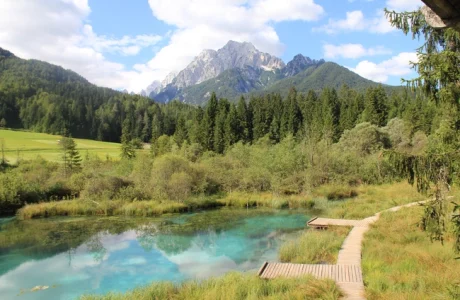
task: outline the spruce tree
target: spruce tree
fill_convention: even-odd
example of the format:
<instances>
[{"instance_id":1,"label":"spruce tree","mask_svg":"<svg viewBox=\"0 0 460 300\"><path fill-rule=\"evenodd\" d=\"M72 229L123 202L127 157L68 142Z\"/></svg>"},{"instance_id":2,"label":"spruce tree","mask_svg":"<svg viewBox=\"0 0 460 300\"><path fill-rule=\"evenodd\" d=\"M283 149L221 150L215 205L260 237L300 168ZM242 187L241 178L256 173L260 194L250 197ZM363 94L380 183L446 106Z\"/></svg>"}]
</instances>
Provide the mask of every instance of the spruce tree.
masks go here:
<instances>
[{"instance_id":1,"label":"spruce tree","mask_svg":"<svg viewBox=\"0 0 460 300\"><path fill-rule=\"evenodd\" d=\"M333 142L338 141L340 132L339 129L340 105L337 94L335 89L331 88L323 88L320 98L321 104L322 128L322 133L324 138L329 139Z\"/></svg>"},{"instance_id":2,"label":"spruce tree","mask_svg":"<svg viewBox=\"0 0 460 300\"><path fill-rule=\"evenodd\" d=\"M176 129L174 135L174 139L177 145L180 146L189 139L187 137L187 133L186 122L184 116L182 116L177 120Z\"/></svg>"},{"instance_id":3,"label":"spruce tree","mask_svg":"<svg viewBox=\"0 0 460 300\"><path fill-rule=\"evenodd\" d=\"M79 152L76 148L76 144L74 140L70 137L62 137L60 141L60 144L62 148L63 153L63 157L62 157L64 165L64 169L67 176L68 172L76 171L80 169L81 160L82 160Z\"/></svg>"},{"instance_id":4,"label":"spruce tree","mask_svg":"<svg viewBox=\"0 0 460 300\"><path fill-rule=\"evenodd\" d=\"M129 159L134 158L136 154L135 152L135 148L132 142L131 127L131 123L130 118L126 118L123 122L122 130L121 143L121 158L124 159Z\"/></svg>"},{"instance_id":5,"label":"spruce tree","mask_svg":"<svg viewBox=\"0 0 460 300\"><path fill-rule=\"evenodd\" d=\"M378 126L381 127L385 126L387 122L388 113L387 100L387 96L382 86L375 88L371 87L367 89L365 99L365 107L362 120L364 122L369 122Z\"/></svg>"},{"instance_id":6,"label":"spruce tree","mask_svg":"<svg viewBox=\"0 0 460 300\"><path fill-rule=\"evenodd\" d=\"M241 96L238 102L237 107L237 116L239 124L239 135L238 140L242 140L245 144L251 141L251 124L249 118L249 113L245 98Z\"/></svg>"},{"instance_id":7,"label":"spruce tree","mask_svg":"<svg viewBox=\"0 0 460 300\"><path fill-rule=\"evenodd\" d=\"M460 159L459 154L460 142L459 135L460 123L459 110L460 88L459 82L460 74L460 33L450 28L446 29L433 28L427 23L423 14L419 11L398 13L391 11L386 11L386 15L390 20L391 24L401 30L406 34L411 33L413 38L424 37L425 43L417 50L418 62L412 64L420 76L412 80L404 80L409 87L421 89L428 98L445 108L440 126L431 138L431 142L426 152L419 155L410 154L393 151L389 152L390 160L402 176L406 176L410 183L415 183L419 191L426 194L433 189L434 200L425 204L425 213L421 221L421 227L429 233L432 240L438 240L442 242L447 229L446 222L451 221L453 225L453 231L455 235L455 250L460 253L460 205L455 204L453 213L447 211L448 203L447 197L451 184L457 177Z\"/></svg>"},{"instance_id":8,"label":"spruce tree","mask_svg":"<svg viewBox=\"0 0 460 300\"><path fill-rule=\"evenodd\" d=\"M141 138L143 142L148 142L151 138L151 122L148 114L146 110L144 113L143 119L143 123L142 134Z\"/></svg>"},{"instance_id":9,"label":"spruce tree","mask_svg":"<svg viewBox=\"0 0 460 300\"><path fill-rule=\"evenodd\" d=\"M271 105L272 111L272 120L270 126L270 130L269 135L270 139L277 143L281 140L281 120L283 113L283 103L280 95L275 95L273 98L273 104Z\"/></svg>"},{"instance_id":10,"label":"spruce tree","mask_svg":"<svg viewBox=\"0 0 460 300\"><path fill-rule=\"evenodd\" d=\"M230 109L228 113L228 115L225 122L225 146L228 150L229 147L237 142L239 138L239 122L237 113L236 108L236 107L233 103L231 104L230 105Z\"/></svg>"},{"instance_id":11,"label":"spruce tree","mask_svg":"<svg viewBox=\"0 0 460 300\"><path fill-rule=\"evenodd\" d=\"M201 129L203 136L202 146L207 150L212 150L214 147L214 133L215 121L218 110L218 101L215 93L213 92L207 104L202 123L201 124Z\"/></svg>"},{"instance_id":12,"label":"spruce tree","mask_svg":"<svg viewBox=\"0 0 460 300\"><path fill-rule=\"evenodd\" d=\"M162 122L161 113L154 113L152 118L151 125L151 139L152 143L158 139L163 133L162 128Z\"/></svg>"},{"instance_id":13,"label":"spruce tree","mask_svg":"<svg viewBox=\"0 0 460 300\"><path fill-rule=\"evenodd\" d=\"M226 99L221 99L218 103L218 111L216 116L214 129L213 146L213 150L218 153L224 153L226 143L225 138L225 125L228 112L229 103Z\"/></svg>"}]
</instances>

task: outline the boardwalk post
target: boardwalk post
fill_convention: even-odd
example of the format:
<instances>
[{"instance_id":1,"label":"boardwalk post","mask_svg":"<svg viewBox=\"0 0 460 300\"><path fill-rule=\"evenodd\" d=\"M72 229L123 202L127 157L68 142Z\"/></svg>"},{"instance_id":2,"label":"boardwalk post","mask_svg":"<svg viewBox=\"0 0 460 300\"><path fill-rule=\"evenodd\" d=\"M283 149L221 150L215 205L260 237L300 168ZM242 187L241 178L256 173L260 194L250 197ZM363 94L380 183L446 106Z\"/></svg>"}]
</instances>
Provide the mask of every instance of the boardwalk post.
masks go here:
<instances>
[{"instance_id":1,"label":"boardwalk post","mask_svg":"<svg viewBox=\"0 0 460 300\"><path fill-rule=\"evenodd\" d=\"M263 273L265 269L268 264L267 260L266 262L263 263L263 264L259 270L257 274L257 276L258 276L260 277Z\"/></svg>"}]
</instances>

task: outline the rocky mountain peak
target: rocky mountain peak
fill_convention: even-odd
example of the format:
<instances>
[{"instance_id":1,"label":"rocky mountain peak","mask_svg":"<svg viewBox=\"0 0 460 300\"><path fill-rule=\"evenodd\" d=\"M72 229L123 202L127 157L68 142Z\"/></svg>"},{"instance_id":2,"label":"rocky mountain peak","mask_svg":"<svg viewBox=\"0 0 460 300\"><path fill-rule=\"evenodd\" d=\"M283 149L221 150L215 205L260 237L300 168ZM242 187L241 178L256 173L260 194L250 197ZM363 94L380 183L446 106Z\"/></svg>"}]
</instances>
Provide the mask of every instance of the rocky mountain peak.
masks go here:
<instances>
[{"instance_id":1,"label":"rocky mountain peak","mask_svg":"<svg viewBox=\"0 0 460 300\"><path fill-rule=\"evenodd\" d=\"M197 84L216 77L226 70L236 68L243 68L247 66L259 69L271 70L284 68L284 62L280 59L267 53L259 52L252 43L244 42L229 41L226 45L217 51L208 49L203 51L183 70L172 80L171 84L173 88L182 88Z\"/></svg>"},{"instance_id":2,"label":"rocky mountain peak","mask_svg":"<svg viewBox=\"0 0 460 300\"><path fill-rule=\"evenodd\" d=\"M312 59L301 54L297 54L286 66L283 71L283 75L287 77L296 75L311 66L314 65L320 64L324 62L324 60L312 60Z\"/></svg>"}]
</instances>

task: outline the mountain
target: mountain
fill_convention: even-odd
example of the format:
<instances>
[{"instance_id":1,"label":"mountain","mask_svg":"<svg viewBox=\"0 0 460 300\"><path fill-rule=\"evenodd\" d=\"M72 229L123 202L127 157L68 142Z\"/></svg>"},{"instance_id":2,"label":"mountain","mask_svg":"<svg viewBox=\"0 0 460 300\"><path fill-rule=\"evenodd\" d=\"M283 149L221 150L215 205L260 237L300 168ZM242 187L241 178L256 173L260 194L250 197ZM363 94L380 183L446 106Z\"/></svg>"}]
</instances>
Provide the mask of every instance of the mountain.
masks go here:
<instances>
[{"instance_id":1,"label":"mountain","mask_svg":"<svg viewBox=\"0 0 460 300\"><path fill-rule=\"evenodd\" d=\"M369 87L373 87L382 85L387 92L401 87L385 85L366 79L344 67L332 62L325 62L313 65L309 66L304 70L293 76L282 79L275 82L262 90L254 91L252 94L258 95L272 92L279 93L283 96L287 95L290 88L295 87L298 92L307 92L311 90L319 91L325 87L339 88L343 85L347 85L351 88L358 90L363 90Z\"/></svg>"},{"instance_id":2,"label":"mountain","mask_svg":"<svg viewBox=\"0 0 460 300\"><path fill-rule=\"evenodd\" d=\"M140 94L147 97L152 96L152 97L156 95L169 84L172 83L172 82L177 75L178 74L174 72L170 72L165 78L165 79L161 82L157 80L152 82L145 90L142 90Z\"/></svg>"},{"instance_id":3,"label":"mountain","mask_svg":"<svg viewBox=\"0 0 460 300\"><path fill-rule=\"evenodd\" d=\"M284 62L280 59L267 53L264 53L258 50L250 43L245 42L241 43L233 41L229 41L224 47L218 50L204 50L183 70L178 73L173 80L158 93L148 94L153 98L163 99L162 102L166 102L176 98L176 92L188 87L199 84L210 79L215 78L227 70L237 68L244 68L247 66L257 69L270 70L277 70L285 67Z\"/></svg>"},{"instance_id":4,"label":"mountain","mask_svg":"<svg viewBox=\"0 0 460 300\"><path fill-rule=\"evenodd\" d=\"M187 103L200 105L206 102L213 91L220 97L233 100L242 95L259 95L274 92L286 95L290 88L294 86L298 91L319 90L327 86L338 88L344 84L356 89L362 89L380 84L364 78L346 68L335 63L312 59L301 54L296 55L293 59L286 64L280 59L269 54L258 51L252 44L229 41L223 48L216 51L212 50L205 50L198 56L168 84L163 84L161 89L156 90L148 95L156 101L165 103L177 99ZM389 86L383 86L387 89L394 88Z\"/></svg>"}]
</instances>

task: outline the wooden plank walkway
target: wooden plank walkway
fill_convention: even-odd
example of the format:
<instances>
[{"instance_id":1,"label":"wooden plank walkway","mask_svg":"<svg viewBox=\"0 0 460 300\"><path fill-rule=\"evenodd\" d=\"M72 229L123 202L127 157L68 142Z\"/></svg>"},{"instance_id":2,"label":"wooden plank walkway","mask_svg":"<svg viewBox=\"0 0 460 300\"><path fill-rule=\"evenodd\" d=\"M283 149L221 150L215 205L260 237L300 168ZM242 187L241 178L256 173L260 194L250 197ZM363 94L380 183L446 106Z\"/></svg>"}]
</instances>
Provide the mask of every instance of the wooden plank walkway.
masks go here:
<instances>
[{"instance_id":1,"label":"wooden plank walkway","mask_svg":"<svg viewBox=\"0 0 460 300\"><path fill-rule=\"evenodd\" d=\"M326 226L356 226L360 227L365 226L368 224L363 220L352 220L340 219L320 218L316 218L314 219L313 219L307 223L310 226L319 226L317 227Z\"/></svg>"},{"instance_id":2,"label":"wooden plank walkway","mask_svg":"<svg viewBox=\"0 0 460 300\"><path fill-rule=\"evenodd\" d=\"M338 255L337 264L333 265L319 264L302 264L280 263L271 263L265 262L260 269L258 274L261 278L268 279L279 277L296 277L310 275L322 279L327 278L335 280L338 285L344 294L343 299L350 300L366 300L361 265L361 260L362 242L365 234L373 223L379 219L381 211L373 216L360 220L331 219L325 218L315 218L306 223L310 226L317 228L325 228L328 226L352 226L353 228L343 243ZM394 207L384 211L396 211L404 207L408 207L425 203L426 201L421 202L416 202Z\"/></svg>"},{"instance_id":3,"label":"wooden plank walkway","mask_svg":"<svg viewBox=\"0 0 460 300\"><path fill-rule=\"evenodd\" d=\"M362 282L362 272L360 266L352 265L334 265L326 264L322 265L318 264L302 264L280 263L266 263L265 268L260 272L259 277L266 279L272 279L278 277L297 277L311 275L317 278L324 279L328 278L336 281L337 282L344 282L357 283Z\"/></svg>"}]
</instances>

